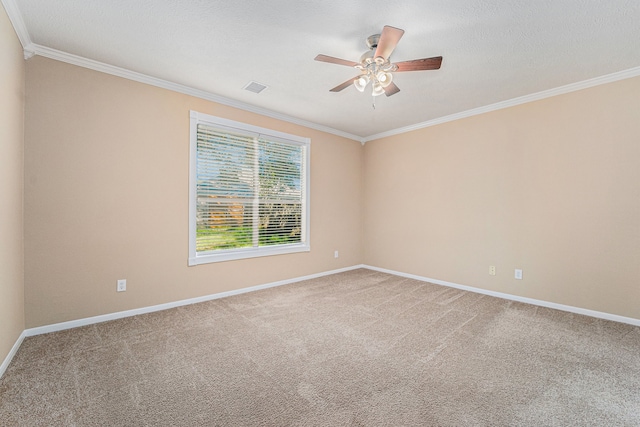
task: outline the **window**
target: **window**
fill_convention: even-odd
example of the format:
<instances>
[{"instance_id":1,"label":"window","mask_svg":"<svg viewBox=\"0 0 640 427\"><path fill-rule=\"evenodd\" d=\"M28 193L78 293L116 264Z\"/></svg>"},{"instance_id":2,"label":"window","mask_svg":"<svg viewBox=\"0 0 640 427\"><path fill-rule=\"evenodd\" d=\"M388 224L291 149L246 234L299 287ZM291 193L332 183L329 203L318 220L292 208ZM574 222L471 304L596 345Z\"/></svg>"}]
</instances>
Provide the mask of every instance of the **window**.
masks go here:
<instances>
[{"instance_id":1,"label":"window","mask_svg":"<svg viewBox=\"0 0 640 427\"><path fill-rule=\"evenodd\" d=\"M190 144L189 265L278 254L309 251L308 231L309 217L308 189L309 139L287 134L191 111Z\"/></svg>"}]
</instances>

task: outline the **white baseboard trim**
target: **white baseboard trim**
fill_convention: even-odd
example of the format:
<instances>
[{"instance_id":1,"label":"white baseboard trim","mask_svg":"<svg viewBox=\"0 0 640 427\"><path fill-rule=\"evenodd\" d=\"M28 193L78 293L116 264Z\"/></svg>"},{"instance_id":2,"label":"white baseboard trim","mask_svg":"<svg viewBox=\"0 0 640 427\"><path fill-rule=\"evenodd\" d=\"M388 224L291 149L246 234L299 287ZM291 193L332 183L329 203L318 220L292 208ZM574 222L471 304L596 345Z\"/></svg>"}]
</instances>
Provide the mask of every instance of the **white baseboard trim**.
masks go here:
<instances>
[{"instance_id":1,"label":"white baseboard trim","mask_svg":"<svg viewBox=\"0 0 640 427\"><path fill-rule=\"evenodd\" d=\"M348 271L364 267L362 264L353 266L289 279L228 291L162 304L123 311L53 324L27 329L22 334L27 337L74 328L137 315L159 311L192 304L245 293L317 278L329 275Z\"/></svg>"},{"instance_id":2,"label":"white baseboard trim","mask_svg":"<svg viewBox=\"0 0 640 427\"><path fill-rule=\"evenodd\" d=\"M628 324L640 327L640 319L631 318L592 310L503 293L411 274L372 266L363 264L343 268L259 285L162 304L69 321L32 328L24 330L0 366L0 378L3 375L23 341L27 337L79 327L142 314L149 313L240 294L303 281L362 268L427 282L505 299L564 311Z\"/></svg>"},{"instance_id":3,"label":"white baseboard trim","mask_svg":"<svg viewBox=\"0 0 640 427\"><path fill-rule=\"evenodd\" d=\"M376 271L436 284L500 298L564 311L617 322L640 326L640 319L631 318L613 314L602 312L535 299L483 289L425 277L382 268L366 265L360 267Z\"/></svg>"},{"instance_id":4,"label":"white baseboard trim","mask_svg":"<svg viewBox=\"0 0 640 427\"><path fill-rule=\"evenodd\" d=\"M26 335L24 330L20 335L8 354L0 366L0 377L1 379L10 363L17 352L23 341Z\"/></svg>"}]
</instances>

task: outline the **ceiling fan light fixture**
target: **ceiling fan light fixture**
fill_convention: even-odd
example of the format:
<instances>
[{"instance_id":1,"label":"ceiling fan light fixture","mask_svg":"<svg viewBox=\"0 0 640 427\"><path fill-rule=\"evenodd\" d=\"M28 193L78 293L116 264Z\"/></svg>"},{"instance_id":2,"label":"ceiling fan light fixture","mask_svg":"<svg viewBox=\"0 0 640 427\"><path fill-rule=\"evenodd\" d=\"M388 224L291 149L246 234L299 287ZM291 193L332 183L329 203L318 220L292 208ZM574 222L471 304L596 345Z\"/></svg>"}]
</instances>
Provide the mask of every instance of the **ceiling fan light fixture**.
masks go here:
<instances>
[{"instance_id":1,"label":"ceiling fan light fixture","mask_svg":"<svg viewBox=\"0 0 640 427\"><path fill-rule=\"evenodd\" d=\"M388 86L392 81L393 80L393 76L391 73L382 71L377 74L376 78L379 84L384 88Z\"/></svg>"},{"instance_id":2,"label":"ceiling fan light fixture","mask_svg":"<svg viewBox=\"0 0 640 427\"><path fill-rule=\"evenodd\" d=\"M359 92L363 92L369 81L369 79L368 75L364 74L354 80L354 85Z\"/></svg>"},{"instance_id":3,"label":"ceiling fan light fixture","mask_svg":"<svg viewBox=\"0 0 640 427\"><path fill-rule=\"evenodd\" d=\"M385 25L381 34L376 34L367 38L368 51L361 55L359 63L321 54L317 55L314 60L348 66L359 70L360 74L331 89L330 92L339 92L353 84L359 92L363 92L370 81L372 84L372 95L376 97L384 93L387 97L397 94L400 90L393 81L393 72L433 70L441 69L442 56L404 61L396 63L391 63L390 58L399 41L404 34L404 30Z\"/></svg>"},{"instance_id":4,"label":"ceiling fan light fixture","mask_svg":"<svg viewBox=\"0 0 640 427\"><path fill-rule=\"evenodd\" d=\"M383 86L376 82L374 82L373 85L372 95L375 97L381 95L385 93L384 90Z\"/></svg>"}]
</instances>

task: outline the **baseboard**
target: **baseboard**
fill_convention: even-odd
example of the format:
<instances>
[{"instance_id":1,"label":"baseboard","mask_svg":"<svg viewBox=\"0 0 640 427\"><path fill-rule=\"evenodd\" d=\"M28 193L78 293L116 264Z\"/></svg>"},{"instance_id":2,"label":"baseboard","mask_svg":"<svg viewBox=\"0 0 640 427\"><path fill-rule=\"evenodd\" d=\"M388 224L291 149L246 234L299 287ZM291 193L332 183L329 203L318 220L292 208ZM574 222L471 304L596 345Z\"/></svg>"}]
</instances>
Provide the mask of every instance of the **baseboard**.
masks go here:
<instances>
[{"instance_id":1,"label":"baseboard","mask_svg":"<svg viewBox=\"0 0 640 427\"><path fill-rule=\"evenodd\" d=\"M23 341L26 335L24 330L20 335L10 351L0 366L0 377L1 379L10 363L17 352Z\"/></svg>"},{"instance_id":2,"label":"baseboard","mask_svg":"<svg viewBox=\"0 0 640 427\"><path fill-rule=\"evenodd\" d=\"M571 306L540 300L478 288L430 278L401 272L372 266L366 265L360 267L372 270L399 276L432 283L440 285L459 289L505 299L564 311L617 322L640 326L640 319L631 318L608 313L602 312Z\"/></svg>"},{"instance_id":3,"label":"baseboard","mask_svg":"<svg viewBox=\"0 0 640 427\"><path fill-rule=\"evenodd\" d=\"M362 264L349 267L263 284L245 288L157 305L107 314L32 328L24 330L7 356L0 367L0 378L4 373L25 337L32 336L74 328L137 315L159 311L192 304L269 288L289 284L362 268L427 282L468 291L520 302L608 320L640 326L640 319L636 319L597 311L529 298L468 286L440 280Z\"/></svg>"},{"instance_id":4,"label":"baseboard","mask_svg":"<svg viewBox=\"0 0 640 427\"><path fill-rule=\"evenodd\" d=\"M305 276L273 282L260 285L193 298L157 305L96 316L64 322L27 329L22 334L27 337L79 327L132 316L164 310L187 305L260 290L293 283L348 271L365 267L362 265L356 265L354 266L328 271Z\"/></svg>"}]
</instances>

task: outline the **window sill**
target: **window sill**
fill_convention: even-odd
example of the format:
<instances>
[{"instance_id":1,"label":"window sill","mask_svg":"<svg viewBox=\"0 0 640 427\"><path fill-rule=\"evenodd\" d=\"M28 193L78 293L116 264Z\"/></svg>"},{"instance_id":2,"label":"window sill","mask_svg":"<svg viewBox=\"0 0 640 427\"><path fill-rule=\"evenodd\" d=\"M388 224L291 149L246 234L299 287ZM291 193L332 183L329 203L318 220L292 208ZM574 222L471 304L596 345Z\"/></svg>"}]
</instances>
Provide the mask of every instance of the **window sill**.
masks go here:
<instances>
[{"instance_id":1,"label":"window sill","mask_svg":"<svg viewBox=\"0 0 640 427\"><path fill-rule=\"evenodd\" d=\"M304 252L309 252L311 247L307 244L294 244L290 245L282 245L275 247L249 248L234 250L228 250L217 252L208 252L188 258L188 265L193 266L203 264L219 262L236 260L260 257L286 254Z\"/></svg>"}]
</instances>

